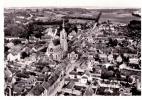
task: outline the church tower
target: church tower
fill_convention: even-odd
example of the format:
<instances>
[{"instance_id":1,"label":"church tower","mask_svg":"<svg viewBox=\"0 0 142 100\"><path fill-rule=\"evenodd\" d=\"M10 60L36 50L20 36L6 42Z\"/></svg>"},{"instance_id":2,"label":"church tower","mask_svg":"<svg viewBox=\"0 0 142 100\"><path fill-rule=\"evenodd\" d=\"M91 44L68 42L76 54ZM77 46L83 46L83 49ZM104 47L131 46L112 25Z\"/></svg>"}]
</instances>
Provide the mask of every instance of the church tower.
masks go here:
<instances>
[{"instance_id":1,"label":"church tower","mask_svg":"<svg viewBox=\"0 0 142 100\"><path fill-rule=\"evenodd\" d=\"M62 50L66 52L68 49L67 38L67 34L65 30L64 20L63 19L62 30L60 33L60 40L61 48L64 49Z\"/></svg>"}]
</instances>

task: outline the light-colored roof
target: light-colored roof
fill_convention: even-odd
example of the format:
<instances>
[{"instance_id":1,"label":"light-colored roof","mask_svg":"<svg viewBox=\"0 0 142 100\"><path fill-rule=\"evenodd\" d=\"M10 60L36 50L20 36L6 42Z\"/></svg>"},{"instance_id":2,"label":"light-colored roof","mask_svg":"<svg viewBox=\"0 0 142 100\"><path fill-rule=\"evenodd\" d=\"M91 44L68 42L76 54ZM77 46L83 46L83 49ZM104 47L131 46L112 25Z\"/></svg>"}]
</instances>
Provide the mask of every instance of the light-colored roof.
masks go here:
<instances>
[{"instance_id":1,"label":"light-colored roof","mask_svg":"<svg viewBox=\"0 0 142 100\"><path fill-rule=\"evenodd\" d=\"M8 51L10 52L14 55L16 55L21 52L21 51L23 47L22 45L17 45L13 47Z\"/></svg>"},{"instance_id":2,"label":"light-colored roof","mask_svg":"<svg viewBox=\"0 0 142 100\"><path fill-rule=\"evenodd\" d=\"M13 48L14 44L14 43L11 42L7 44L7 47Z\"/></svg>"},{"instance_id":3,"label":"light-colored roof","mask_svg":"<svg viewBox=\"0 0 142 100\"><path fill-rule=\"evenodd\" d=\"M139 59L137 58L130 58L129 60L130 62L128 63L132 63L137 64L139 63Z\"/></svg>"}]
</instances>

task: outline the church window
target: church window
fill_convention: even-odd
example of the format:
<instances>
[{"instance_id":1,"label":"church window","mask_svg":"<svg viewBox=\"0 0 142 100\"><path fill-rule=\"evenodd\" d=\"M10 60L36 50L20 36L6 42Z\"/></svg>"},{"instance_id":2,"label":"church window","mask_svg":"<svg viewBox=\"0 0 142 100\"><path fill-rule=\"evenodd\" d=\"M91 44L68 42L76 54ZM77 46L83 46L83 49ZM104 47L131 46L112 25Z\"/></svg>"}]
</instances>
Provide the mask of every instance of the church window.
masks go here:
<instances>
[{"instance_id":1,"label":"church window","mask_svg":"<svg viewBox=\"0 0 142 100\"><path fill-rule=\"evenodd\" d=\"M53 59L53 55L51 54L50 53L50 58Z\"/></svg>"},{"instance_id":2,"label":"church window","mask_svg":"<svg viewBox=\"0 0 142 100\"><path fill-rule=\"evenodd\" d=\"M58 59L58 55L56 55L56 59Z\"/></svg>"},{"instance_id":3,"label":"church window","mask_svg":"<svg viewBox=\"0 0 142 100\"><path fill-rule=\"evenodd\" d=\"M53 48L50 48L50 52L53 52Z\"/></svg>"},{"instance_id":4,"label":"church window","mask_svg":"<svg viewBox=\"0 0 142 100\"><path fill-rule=\"evenodd\" d=\"M65 35L62 35L62 39L65 39L64 36Z\"/></svg>"}]
</instances>

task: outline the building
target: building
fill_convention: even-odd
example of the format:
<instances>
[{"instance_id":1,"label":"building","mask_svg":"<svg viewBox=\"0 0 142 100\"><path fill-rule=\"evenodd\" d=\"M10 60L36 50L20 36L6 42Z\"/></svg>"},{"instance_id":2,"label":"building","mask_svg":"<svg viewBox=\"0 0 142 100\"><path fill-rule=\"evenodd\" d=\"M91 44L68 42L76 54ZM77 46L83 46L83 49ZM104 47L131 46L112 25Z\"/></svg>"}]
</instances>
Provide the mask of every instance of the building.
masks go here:
<instances>
[{"instance_id":1,"label":"building","mask_svg":"<svg viewBox=\"0 0 142 100\"><path fill-rule=\"evenodd\" d=\"M51 40L49 44L45 54L49 57L51 57L49 58L55 60L60 61L63 57L63 49L61 48L60 41L57 39L53 40Z\"/></svg>"},{"instance_id":2,"label":"building","mask_svg":"<svg viewBox=\"0 0 142 100\"><path fill-rule=\"evenodd\" d=\"M67 34L65 30L64 21L63 22L62 28L63 28L61 32L60 33L60 40L61 48L62 48L64 52L68 51L68 47L67 38Z\"/></svg>"},{"instance_id":3,"label":"building","mask_svg":"<svg viewBox=\"0 0 142 100\"><path fill-rule=\"evenodd\" d=\"M19 52L17 55L12 55L14 54L10 53L7 55L7 60L11 62L16 61L17 60L18 62L21 58L21 56Z\"/></svg>"},{"instance_id":4,"label":"building","mask_svg":"<svg viewBox=\"0 0 142 100\"><path fill-rule=\"evenodd\" d=\"M71 30L73 31L70 33L69 32L68 39L68 40L72 40L73 38L77 33L76 34L75 30Z\"/></svg>"},{"instance_id":5,"label":"building","mask_svg":"<svg viewBox=\"0 0 142 100\"><path fill-rule=\"evenodd\" d=\"M77 55L74 51L68 54L68 58L70 59L71 63L74 63L78 58L78 53Z\"/></svg>"},{"instance_id":6,"label":"building","mask_svg":"<svg viewBox=\"0 0 142 100\"><path fill-rule=\"evenodd\" d=\"M51 27L48 31L48 34L46 35L51 36L51 39L45 54L51 59L59 61L62 59L65 53L66 51L67 53L68 47L67 38L67 34L64 28L64 21L63 23L63 27L62 25L63 28L61 32L60 33L60 37L59 37L55 34L57 33L57 29L56 28L55 33L52 32L52 28Z\"/></svg>"}]
</instances>

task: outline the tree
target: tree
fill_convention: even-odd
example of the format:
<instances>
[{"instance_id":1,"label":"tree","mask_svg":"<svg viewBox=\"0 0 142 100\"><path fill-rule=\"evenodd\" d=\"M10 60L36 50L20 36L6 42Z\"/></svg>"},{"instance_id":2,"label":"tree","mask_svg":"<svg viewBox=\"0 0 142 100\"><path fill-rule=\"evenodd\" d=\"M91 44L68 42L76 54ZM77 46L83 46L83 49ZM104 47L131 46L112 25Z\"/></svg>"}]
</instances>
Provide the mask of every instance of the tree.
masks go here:
<instances>
[{"instance_id":1,"label":"tree","mask_svg":"<svg viewBox=\"0 0 142 100\"><path fill-rule=\"evenodd\" d=\"M109 40L107 44L105 44L109 47L113 47L117 46L118 42L117 39L115 39L109 38Z\"/></svg>"},{"instance_id":2,"label":"tree","mask_svg":"<svg viewBox=\"0 0 142 100\"><path fill-rule=\"evenodd\" d=\"M101 78L104 79L112 79L114 75L114 71L111 70L109 71L105 69L104 69L102 73L101 74Z\"/></svg>"},{"instance_id":3,"label":"tree","mask_svg":"<svg viewBox=\"0 0 142 100\"><path fill-rule=\"evenodd\" d=\"M128 31L127 37L128 36L137 41L140 41L141 37L141 21L136 20L132 20L132 22L131 20L127 27Z\"/></svg>"},{"instance_id":4,"label":"tree","mask_svg":"<svg viewBox=\"0 0 142 100\"><path fill-rule=\"evenodd\" d=\"M133 86L131 89L132 95L138 95L136 96L140 95L139 96L141 95L141 91L138 91L136 87L137 86Z\"/></svg>"},{"instance_id":5,"label":"tree","mask_svg":"<svg viewBox=\"0 0 142 100\"><path fill-rule=\"evenodd\" d=\"M10 48L6 46L5 45L4 51L5 53L8 52L8 51Z\"/></svg>"},{"instance_id":6,"label":"tree","mask_svg":"<svg viewBox=\"0 0 142 100\"><path fill-rule=\"evenodd\" d=\"M29 54L25 53L27 52L22 52L21 54L21 58L24 59L25 57L29 57Z\"/></svg>"},{"instance_id":7,"label":"tree","mask_svg":"<svg viewBox=\"0 0 142 100\"><path fill-rule=\"evenodd\" d=\"M124 41L123 39L121 44L123 45L123 47L127 47L129 44L126 38Z\"/></svg>"},{"instance_id":8,"label":"tree","mask_svg":"<svg viewBox=\"0 0 142 100\"><path fill-rule=\"evenodd\" d=\"M14 44L14 45L21 44L21 40L17 39L16 39L12 41Z\"/></svg>"},{"instance_id":9,"label":"tree","mask_svg":"<svg viewBox=\"0 0 142 100\"><path fill-rule=\"evenodd\" d=\"M10 36L17 37L26 32L26 28L25 30L24 26L15 24L8 24L6 28L4 30L5 36Z\"/></svg>"},{"instance_id":10,"label":"tree","mask_svg":"<svg viewBox=\"0 0 142 100\"><path fill-rule=\"evenodd\" d=\"M40 38L41 40L41 37L45 34L42 34L42 33L45 28L43 26L39 25L33 25L33 30L32 27L30 31L33 31L31 32L36 38Z\"/></svg>"},{"instance_id":11,"label":"tree","mask_svg":"<svg viewBox=\"0 0 142 100\"><path fill-rule=\"evenodd\" d=\"M44 35L42 33L36 32L34 35L35 37L41 39L41 37Z\"/></svg>"}]
</instances>

